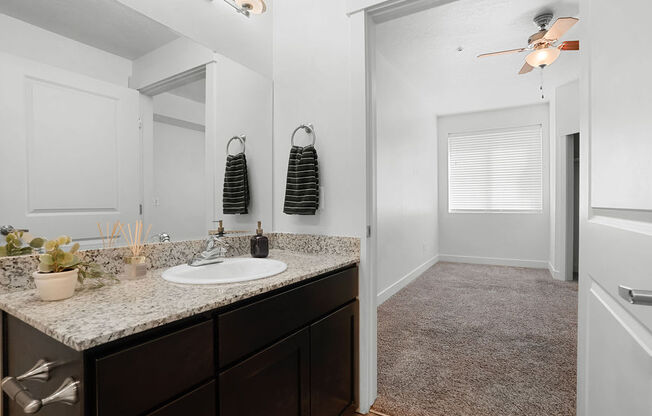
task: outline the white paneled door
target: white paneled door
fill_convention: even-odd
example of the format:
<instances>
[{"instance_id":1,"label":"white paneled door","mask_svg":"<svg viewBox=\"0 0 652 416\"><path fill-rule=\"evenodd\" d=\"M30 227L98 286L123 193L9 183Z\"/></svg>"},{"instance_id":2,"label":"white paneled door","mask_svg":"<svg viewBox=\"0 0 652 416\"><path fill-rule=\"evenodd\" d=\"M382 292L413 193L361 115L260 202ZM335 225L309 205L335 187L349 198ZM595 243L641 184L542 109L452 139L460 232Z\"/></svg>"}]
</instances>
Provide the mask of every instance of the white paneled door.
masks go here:
<instances>
[{"instance_id":1,"label":"white paneled door","mask_svg":"<svg viewBox=\"0 0 652 416\"><path fill-rule=\"evenodd\" d=\"M139 218L141 186L140 181L140 137L138 123L138 92L133 90L46 65L0 53L0 225L10 224L17 228L28 228L32 234L51 238L66 233L76 240L88 243L99 237L97 222L104 223L117 221L132 222Z\"/></svg>"},{"instance_id":2,"label":"white paneled door","mask_svg":"<svg viewBox=\"0 0 652 416\"><path fill-rule=\"evenodd\" d=\"M578 416L652 416L652 87L650 81L651 55L645 52L650 47L642 33L648 31L652 2L637 0L622 0L616 3L597 0L581 0L581 23L584 28L582 86L580 242L578 401Z\"/></svg>"}]
</instances>

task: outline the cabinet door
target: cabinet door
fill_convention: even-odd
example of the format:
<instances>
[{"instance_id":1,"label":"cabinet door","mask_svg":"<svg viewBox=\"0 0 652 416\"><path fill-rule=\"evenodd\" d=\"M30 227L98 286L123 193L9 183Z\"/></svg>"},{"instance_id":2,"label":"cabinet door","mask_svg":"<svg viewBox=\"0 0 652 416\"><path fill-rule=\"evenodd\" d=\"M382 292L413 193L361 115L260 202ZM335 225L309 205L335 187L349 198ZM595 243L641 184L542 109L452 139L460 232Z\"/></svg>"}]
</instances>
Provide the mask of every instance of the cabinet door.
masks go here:
<instances>
[{"instance_id":1,"label":"cabinet door","mask_svg":"<svg viewBox=\"0 0 652 416\"><path fill-rule=\"evenodd\" d=\"M149 416L184 416L188 415L197 416L216 416L216 411L215 380L210 382L198 388L176 400L149 414Z\"/></svg>"},{"instance_id":2,"label":"cabinet door","mask_svg":"<svg viewBox=\"0 0 652 416\"><path fill-rule=\"evenodd\" d=\"M357 300L310 326L311 341L311 416L334 416L339 415L348 410L354 401L354 388L356 346L355 338L357 322L358 301Z\"/></svg>"},{"instance_id":3,"label":"cabinet door","mask_svg":"<svg viewBox=\"0 0 652 416\"><path fill-rule=\"evenodd\" d=\"M309 330L306 328L282 340L229 369L219 374L219 416L308 416L310 412L310 368L310 343Z\"/></svg>"}]
</instances>

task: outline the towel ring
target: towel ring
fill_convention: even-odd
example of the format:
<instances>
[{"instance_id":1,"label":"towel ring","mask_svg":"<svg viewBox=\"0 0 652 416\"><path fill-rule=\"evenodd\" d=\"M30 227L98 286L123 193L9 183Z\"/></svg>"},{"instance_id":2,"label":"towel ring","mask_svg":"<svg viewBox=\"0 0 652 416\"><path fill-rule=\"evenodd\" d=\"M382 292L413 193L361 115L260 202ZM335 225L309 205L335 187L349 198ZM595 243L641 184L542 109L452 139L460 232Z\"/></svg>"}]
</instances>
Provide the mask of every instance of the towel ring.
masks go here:
<instances>
[{"instance_id":1,"label":"towel ring","mask_svg":"<svg viewBox=\"0 0 652 416\"><path fill-rule=\"evenodd\" d=\"M314 126L310 123L305 123L307 124L302 124L296 128L295 129L292 134L291 139L291 146L295 146L294 142L295 136L298 131L302 129L308 134L312 135L312 141L311 145L314 146L316 141L316 138Z\"/></svg>"},{"instance_id":2,"label":"towel ring","mask_svg":"<svg viewBox=\"0 0 652 416\"><path fill-rule=\"evenodd\" d=\"M229 155L229 147L233 140L238 140L241 142L242 146L242 153L246 152L245 151L245 149L246 135L243 135L239 136L234 136L227 142L226 149L226 154Z\"/></svg>"}]
</instances>

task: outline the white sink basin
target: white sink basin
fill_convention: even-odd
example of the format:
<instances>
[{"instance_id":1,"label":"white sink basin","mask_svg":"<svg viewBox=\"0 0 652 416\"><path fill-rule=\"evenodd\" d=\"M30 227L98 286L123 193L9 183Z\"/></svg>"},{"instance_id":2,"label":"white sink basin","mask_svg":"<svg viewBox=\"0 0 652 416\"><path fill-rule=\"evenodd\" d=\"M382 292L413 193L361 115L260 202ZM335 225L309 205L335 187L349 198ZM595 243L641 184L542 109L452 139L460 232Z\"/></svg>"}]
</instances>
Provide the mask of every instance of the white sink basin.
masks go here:
<instances>
[{"instance_id":1,"label":"white sink basin","mask_svg":"<svg viewBox=\"0 0 652 416\"><path fill-rule=\"evenodd\" d=\"M162 276L165 280L176 283L195 284L208 284L231 283L249 281L268 277L284 272L287 267L286 263L277 260L252 258L227 258L222 263L218 263L194 267L185 264L183 265L175 266L164 271Z\"/></svg>"}]
</instances>

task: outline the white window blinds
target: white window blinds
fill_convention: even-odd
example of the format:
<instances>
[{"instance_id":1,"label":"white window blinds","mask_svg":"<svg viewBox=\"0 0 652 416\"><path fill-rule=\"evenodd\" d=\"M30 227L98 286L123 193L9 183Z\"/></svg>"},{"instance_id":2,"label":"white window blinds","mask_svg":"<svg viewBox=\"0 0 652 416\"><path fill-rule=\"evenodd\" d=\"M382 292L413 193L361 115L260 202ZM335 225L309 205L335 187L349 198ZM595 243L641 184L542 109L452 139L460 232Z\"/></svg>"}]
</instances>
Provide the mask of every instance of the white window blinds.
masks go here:
<instances>
[{"instance_id":1,"label":"white window blinds","mask_svg":"<svg viewBox=\"0 0 652 416\"><path fill-rule=\"evenodd\" d=\"M543 158L541 125L455 134L449 134L448 139L449 172L448 181L449 212L480 211L541 211L543 207Z\"/></svg>"}]
</instances>

